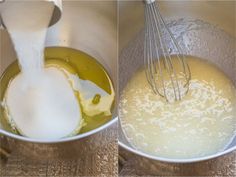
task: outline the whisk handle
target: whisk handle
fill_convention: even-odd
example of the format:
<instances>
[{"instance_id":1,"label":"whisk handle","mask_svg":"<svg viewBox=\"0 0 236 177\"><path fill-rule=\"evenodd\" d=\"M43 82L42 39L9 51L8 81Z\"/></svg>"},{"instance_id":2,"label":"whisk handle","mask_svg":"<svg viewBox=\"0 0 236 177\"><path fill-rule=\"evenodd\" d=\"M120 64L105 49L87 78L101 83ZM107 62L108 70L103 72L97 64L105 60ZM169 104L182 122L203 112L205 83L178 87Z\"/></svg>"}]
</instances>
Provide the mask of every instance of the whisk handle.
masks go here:
<instances>
[{"instance_id":1,"label":"whisk handle","mask_svg":"<svg viewBox=\"0 0 236 177\"><path fill-rule=\"evenodd\" d=\"M144 0L145 3L150 4L156 1L157 0Z\"/></svg>"}]
</instances>

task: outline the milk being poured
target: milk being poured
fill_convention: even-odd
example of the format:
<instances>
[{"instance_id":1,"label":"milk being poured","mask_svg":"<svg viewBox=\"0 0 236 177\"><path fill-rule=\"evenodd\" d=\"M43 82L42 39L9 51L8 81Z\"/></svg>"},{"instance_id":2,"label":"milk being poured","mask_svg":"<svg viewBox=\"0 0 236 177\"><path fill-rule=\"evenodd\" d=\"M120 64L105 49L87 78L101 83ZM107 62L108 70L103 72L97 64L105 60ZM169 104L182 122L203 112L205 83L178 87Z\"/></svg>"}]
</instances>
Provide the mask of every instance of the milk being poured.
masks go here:
<instances>
[{"instance_id":1,"label":"milk being poured","mask_svg":"<svg viewBox=\"0 0 236 177\"><path fill-rule=\"evenodd\" d=\"M12 80L6 93L5 103L8 110L8 116L16 126L19 132L23 135L34 138L54 139L68 136L81 126L81 112L79 104L75 96L70 83L63 72L59 69L52 67L44 68L44 45L47 29L53 12L54 4L50 2L37 1L17 2L16 1L3 3L1 10L1 16L13 42L18 58L18 62L22 71Z\"/></svg>"}]
</instances>

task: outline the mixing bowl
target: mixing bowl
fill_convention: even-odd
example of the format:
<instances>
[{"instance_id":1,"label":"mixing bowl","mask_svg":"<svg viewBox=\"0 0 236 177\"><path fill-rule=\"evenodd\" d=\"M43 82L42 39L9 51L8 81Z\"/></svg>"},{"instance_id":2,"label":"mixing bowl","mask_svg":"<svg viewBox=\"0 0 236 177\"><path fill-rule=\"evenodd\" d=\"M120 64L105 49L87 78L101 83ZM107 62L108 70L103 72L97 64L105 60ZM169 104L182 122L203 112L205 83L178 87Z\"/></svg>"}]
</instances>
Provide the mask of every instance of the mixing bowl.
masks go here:
<instances>
[{"instance_id":1,"label":"mixing bowl","mask_svg":"<svg viewBox=\"0 0 236 177\"><path fill-rule=\"evenodd\" d=\"M236 25L236 19L235 12L236 2L230 1L225 2L221 1L160 1L159 3L161 12L165 18L171 31L172 31L175 37L188 56L189 55L200 57L212 62L222 69L233 82L236 86ZM142 1L129 1L123 2L123 1L119 3L120 11L120 21L119 26L120 30L119 39L120 50L119 65L119 93L121 93L129 79L138 68L143 65L143 51L144 39L143 26L144 22L143 5ZM131 146L125 137L125 136L120 125L119 128L119 145L124 149L145 158L141 159L152 159L151 162L158 161L178 163L187 163L201 161L218 157L236 150L236 137L232 142L224 151L207 156L197 158L185 159L176 159L166 158L150 155L140 151Z\"/></svg>"},{"instance_id":2,"label":"mixing bowl","mask_svg":"<svg viewBox=\"0 0 236 177\"><path fill-rule=\"evenodd\" d=\"M62 15L60 20L54 25L49 27L46 40L46 46L62 46L80 50L88 54L94 58L105 67L113 82L114 87L116 91L117 73L117 34L116 17L117 7L115 1L103 2L101 1L92 3L87 1L71 1L69 2L63 1L62 6ZM39 157L39 156L47 158L51 156L60 156L59 151L67 152L63 156L77 157L76 153L86 149L87 152L98 147L110 142L101 139L105 137L103 133L95 135L94 134L109 127L109 126L117 122L117 115L116 108L114 108L112 119L103 125L91 131L71 137L61 139L53 141L34 139L13 134L1 128L0 133L7 136L10 148L20 147L18 148L21 152L27 155L33 155ZM6 68L17 58L13 48L12 43L6 30L0 30L1 39L0 40L1 45L0 70L0 76ZM116 134L110 130L105 130L110 133L106 139L110 141L116 141L111 139L112 136L114 138ZM70 142L73 140L83 139L83 140ZM29 149L34 150L34 153ZM28 143L22 142L27 141Z\"/></svg>"}]
</instances>

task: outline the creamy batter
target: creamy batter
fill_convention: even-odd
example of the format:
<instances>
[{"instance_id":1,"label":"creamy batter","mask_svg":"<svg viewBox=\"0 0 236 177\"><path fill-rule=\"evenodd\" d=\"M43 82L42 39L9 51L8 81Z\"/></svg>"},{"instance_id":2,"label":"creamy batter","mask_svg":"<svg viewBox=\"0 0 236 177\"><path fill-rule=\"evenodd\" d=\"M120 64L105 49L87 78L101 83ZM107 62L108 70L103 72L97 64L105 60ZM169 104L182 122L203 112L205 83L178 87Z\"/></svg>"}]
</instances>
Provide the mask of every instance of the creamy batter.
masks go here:
<instances>
[{"instance_id":1,"label":"creamy batter","mask_svg":"<svg viewBox=\"0 0 236 177\"><path fill-rule=\"evenodd\" d=\"M147 82L144 69L142 68L135 73L128 83L122 93L119 107L121 124L124 132L128 140L133 147L146 153L161 157L172 158L191 158L209 155L223 150L232 140L235 134L236 126L236 90L233 84L227 76L220 70L213 65L203 60L193 57L187 57L192 76L189 87L189 93L180 101L172 103L167 103L164 98L154 94Z\"/></svg>"}]
</instances>

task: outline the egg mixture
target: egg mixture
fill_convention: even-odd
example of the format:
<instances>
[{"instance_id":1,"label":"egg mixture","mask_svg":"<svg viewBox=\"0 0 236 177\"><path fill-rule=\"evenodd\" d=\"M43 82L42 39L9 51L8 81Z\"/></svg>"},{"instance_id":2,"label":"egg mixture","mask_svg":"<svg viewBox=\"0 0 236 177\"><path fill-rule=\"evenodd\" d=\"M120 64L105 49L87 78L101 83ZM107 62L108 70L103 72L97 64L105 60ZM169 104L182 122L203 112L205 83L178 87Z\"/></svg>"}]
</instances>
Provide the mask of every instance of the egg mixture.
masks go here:
<instances>
[{"instance_id":1,"label":"egg mixture","mask_svg":"<svg viewBox=\"0 0 236 177\"><path fill-rule=\"evenodd\" d=\"M236 90L231 80L219 69L214 65L206 61L196 57L186 56L191 72L191 79L188 92L180 101L169 103L161 96L154 94L147 81L144 68L139 69L132 77L122 92L119 108L119 114L122 128L127 139L134 148L149 154L160 157L173 158L189 158L200 157L216 153L225 149L230 143L235 135L236 127ZM175 68L177 58L173 55L173 63Z\"/></svg>"}]
</instances>

